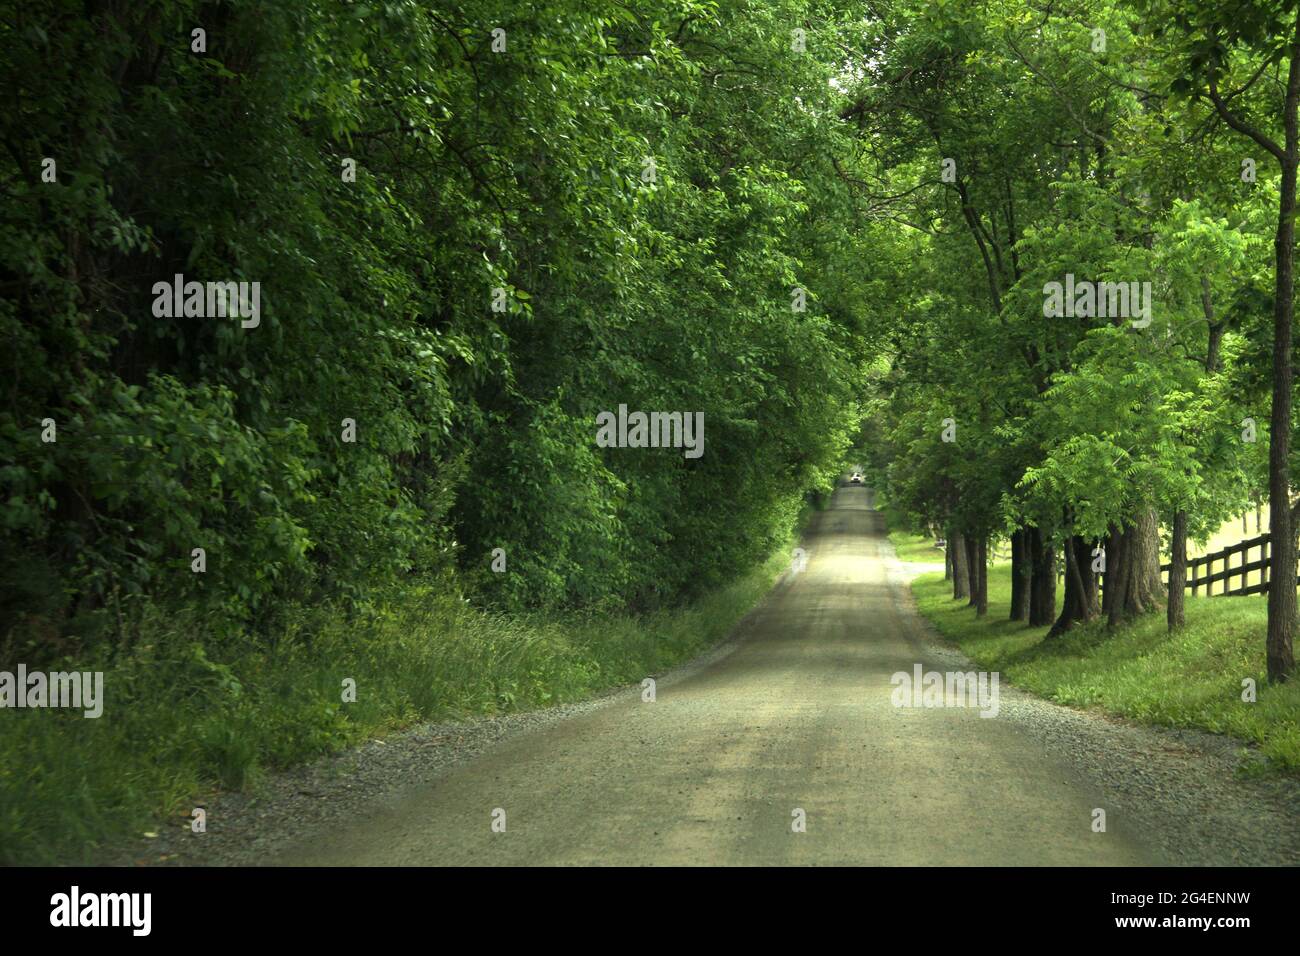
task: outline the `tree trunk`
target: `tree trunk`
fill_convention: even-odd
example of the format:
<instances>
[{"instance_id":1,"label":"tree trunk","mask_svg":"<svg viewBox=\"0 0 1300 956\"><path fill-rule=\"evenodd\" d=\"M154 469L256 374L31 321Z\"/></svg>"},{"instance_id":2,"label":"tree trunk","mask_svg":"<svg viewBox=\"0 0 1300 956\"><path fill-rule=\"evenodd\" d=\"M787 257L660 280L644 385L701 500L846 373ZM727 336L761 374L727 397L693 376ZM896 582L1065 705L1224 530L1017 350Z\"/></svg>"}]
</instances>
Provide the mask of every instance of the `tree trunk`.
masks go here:
<instances>
[{"instance_id":1,"label":"tree trunk","mask_svg":"<svg viewBox=\"0 0 1300 956\"><path fill-rule=\"evenodd\" d=\"M1159 521L1154 508L1149 506L1140 510L1135 528L1131 554L1134 564L1133 582L1136 587L1138 600L1146 610L1154 610L1165 599L1165 588L1160 569L1160 542Z\"/></svg>"},{"instance_id":2,"label":"tree trunk","mask_svg":"<svg viewBox=\"0 0 1300 956\"><path fill-rule=\"evenodd\" d=\"M1104 586L1101 591L1101 613L1109 617L1111 612L1113 596L1116 592L1119 572L1123 562L1122 545L1122 538L1119 529L1112 526L1101 543L1105 557L1105 567Z\"/></svg>"},{"instance_id":3,"label":"tree trunk","mask_svg":"<svg viewBox=\"0 0 1300 956\"><path fill-rule=\"evenodd\" d=\"M967 597L969 581L968 577L964 537L958 531L954 530L949 534L948 543L952 555L953 565L953 599L957 600Z\"/></svg>"},{"instance_id":4,"label":"tree trunk","mask_svg":"<svg viewBox=\"0 0 1300 956\"><path fill-rule=\"evenodd\" d=\"M1019 528L1011 534L1012 566L1011 572L1012 580L1012 587L1009 619L1013 621L1028 621L1030 614L1030 581L1032 573L1032 563L1028 549L1028 531L1024 528Z\"/></svg>"},{"instance_id":5,"label":"tree trunk","mask_svg":"<svg viewBox=\"0 0 1300 956\"><path fill-rule=\"evenodd\" d=\"M1187 564L1187 512L1179 508L1175 513L1171 533L1171 558L1169 576L1167 611L1167 629L1171 633L1182 628L1185 624L1184 611L1184 592Z\"/></svg>"},{"instance_id":6,"label":"tree trunk","mask_svg":"<svg viewBox=\"0 0 1300 956\"><path fill-rule=\"evenodd\" d=\"M1048 638L1058 636L1076 624L1091 621L1098 616L1096 577L1091 566L1091 548L1088 541L1074 534L1067 541L1065 547L1065 593L1061 613L1049 632Z\"/></svg>"},{"instance_id":7,"label":"tree trunk","mask_svg":"<svg viewBox=\"0 0 1300 956\"><path fill-rule=\"evenodd\" d=\"M1029 616L1029 625L1035 627L1052 625L1056 612L1056 568L1054 547L1041 528L1031 526L1028 530L1027 549L1031 565Z\"/></svg>"},{"instance_id":8,"label":"tree trunk","mask_svg":"<svg viewBox=\"0 0 1300 956\"><path fill-rule=\"evenodd\" d=\"M1111 532L1106 551L1106 573L1102 609L1111 627L1117 627L1134 617L1155 610L1164 596L1164 585L1160 576L1159 527L1153 508L1142 508L1133 523Z\"/></svg>"},{"instance_id":9,"label":"tree trunk","mask_svg":"<svg viewBox=\"0 0 1300 956\"><path fill-rule=\"evenodd\" d=\"M978 602L978 543L976 537L967 534L964 539L968 576L968 606L975 607Z\"/></svg>"},{"instance_id":10,"label":"tree trunk","mask_svg":"<svg viewBox=\"0 0 1300 956\"><path fill-rule=\"evenodd\" d=\"M1284 121L1286 146L1281 162L1279 217L1275 241L1275 276L1272 397L1269 461L1271 558L1266 651L1268 680L1275 682L1290 680L1295 670L1293 639L1297 619L1296 580L1297 551L1290 506L1289 458L1292 421L1292 354L1294 306L1293 263L1294 256L1297 166L1300 161L1300 144L1297 139L1297 104L1300 96L1300 14L1298 10L1292 46Z\"/></svg>"},{"instance_id":11,"label":"tree trunk","mask_svg":"<svg viewBox=\"0 0 1300 956\"><path fill-rule=\"evenodd\" d=\"M1296 544L1290 507L1289 461L1292 423L1294 284L1294 257L1297 168L1300 164L1300 122L1300 9L1291 28L1287 85L1282 114L1284 141L1280 147L1235 114L1217 91L1213 70L1209 75L1211 97L1220 116L1231 127L1264 145L1278 159L1281 175L1277 226L1275 234L1275 283L1273 309L1272 378L1269 461L1270 533L1271 556L1266 651L1268 680L1279 682L1289 680L1295 672L1293 637L1296 626Z\"/></svg>"},{"instance_id":12,"label":"tree trunk","mask_svg":"<svg viewBox=\"0 0 1300 956\"><path fill-rule=\"evenodd\" d=\"M1093 545L1082 537L1076 537L1074 541L1075 545L1077 570L1080 579L1079 584L1081 599L1081 605L1085 610L1088 619L1096 617L1099 612L1099 596L1097 575L1092 571L1090 559Z\"/></svg>"},{"instance_id":13,"label":"tree trunk","mask_svg":"<svg viewBox=\"0 0 1300 956\"><path fill-rule=\"evenodd\" d=\"M987 560L988 538L987 534L981 534L978 540L976 557L977 581L975 606L978 618L987 615L988 605L987 578Z\"/></svg>"},{"instance_id":14,"label":"tree trunk","mask_svg":"<svg viewBox=\"0 0 1300 956\"><path fill-rule=\"evenodd\" d=\"M944 572L945 580L951 580L953 575L952 548L952 543L950 539L945 539L944 556Z\"/></svg>"},{"instance_id":15,"label":"tree trunk","mask_svg":"<svg viewBox=\"0 0 1300 956\"><path fill-rule=\"evenodd\" d=\"M1131 525L1112 533L1106 556L1106 584L1103 603L1109 627L1118 627L1127 619L1142 610L1137 600L1134 578L1136 563L1133 559L1134 532Z\"/></svg>"}]
</instances>

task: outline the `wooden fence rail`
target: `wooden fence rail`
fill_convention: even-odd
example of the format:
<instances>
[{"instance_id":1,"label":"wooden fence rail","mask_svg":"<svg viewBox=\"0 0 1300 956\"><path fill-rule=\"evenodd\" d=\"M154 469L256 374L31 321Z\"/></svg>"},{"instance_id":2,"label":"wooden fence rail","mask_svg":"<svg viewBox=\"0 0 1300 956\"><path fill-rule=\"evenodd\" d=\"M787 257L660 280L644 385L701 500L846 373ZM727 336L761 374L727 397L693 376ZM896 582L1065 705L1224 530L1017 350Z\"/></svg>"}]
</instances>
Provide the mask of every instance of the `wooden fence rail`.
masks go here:
<instances>
[{"instance_id":1,"label":"wooden fence rail","mask_svg":"<svg viewBox=\"0 0 1300 956\"><path fill-rule=\"evenodd\" d=\"M1195 596L1203 586L1207 595L1214 595L1216 583L1220 586L1217 592L1221 595L1245 595L1265 593L1268 589L1270 558L1270 535L1264 534L1257 537L1244 540L1212 554L1188 560L1185 588L1190 588ZM1249 574L1255 571L1260 572L1260 581L1254 585L1249 584ZM1169 564L1164 564L1161 569L1167 585ZM1250 552L1257 549L1259 553L1258 560L1250 561ZM1235 554L1241 556L1234 567L1231 559ZM1232 582L1234 578L1240 579L1240 584L1234 588ZM1221 563L1221 568L1216 572L1215 565Z\"/></svg>"},{"instance_id":2,"label":"wooden fence rail","mask_svg":"<svg viewBox=\"0 0 1300 956\"><path fill-rule=\"evenodd\" d=\"M1207 596L1218 594L1238 596L1267 593L1269 585L1270 563L1270 535L1266 533L1254 538L1244 540L1211 554L1188 559L1184 587L1197 596L1203 587ZM1162 564L1161 570L1163 581L1168 585L1170 564ZM1259 571L1259 582L1250 585L1249 574ZM1099 575L1099 587L1104 590L1105 572ZM1258 548L1258 558L1252 561L1250 552ZM1235 555L1242 555L1234 567L1232 559ZM1241 582L1235 587L1231 584L1235 578ZM1300 586L1300 574L1296 583Z\"/></svg>"}]
</instances>

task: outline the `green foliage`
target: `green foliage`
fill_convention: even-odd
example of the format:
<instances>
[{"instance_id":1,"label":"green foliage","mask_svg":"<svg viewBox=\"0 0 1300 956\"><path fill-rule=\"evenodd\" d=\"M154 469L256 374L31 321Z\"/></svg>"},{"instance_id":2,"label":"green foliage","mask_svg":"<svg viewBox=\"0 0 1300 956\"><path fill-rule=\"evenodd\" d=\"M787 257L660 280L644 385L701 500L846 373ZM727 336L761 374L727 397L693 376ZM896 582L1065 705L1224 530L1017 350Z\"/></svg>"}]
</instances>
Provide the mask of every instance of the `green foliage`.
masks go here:
<instances>
[{"instance_id":1,"label":"green foliage","mask_svg":"<svg viewBox=\"0 0 1300 956\"><path fill-rule=\"evenodd\" d=\"M990 0L963 9L899 2L882 19L891 37L853 95L871 111L890 118L889 150L874 149L868 168L896 223L894 243L917 249L906 273L889 369L873 384L879 398L872 468L895 508L916 523L994 534L1034 524L1058 542L1072 533L1096 539L1153 511L1166 521L1184 511L1193 538L1210 533L1266 486L1269 285L1278 175L1261 162L1256 183L1242 183L1241 146L1230 129L1208 128L1205 105L1164 92L1181 67L1181 49L1152 6L1086 1L1040 11ZM1064 281L1068 273L1083 282L1150 282L1150 324L1133 324L1139 316L1046 315L1047 283ZM946 419L956 422L956 442L941 440ZM1241 440L1246 418L1255 421L1255 442ZM944 159L955 162L952 182L939 177Z\"/></svg>"},{"instance_id":2,"label":"green foliage","mask_svg":"<svg viewBox=\"0 0 1300 956\"><path fill-rule=\"evenodd\" d=\"M35 659L78 645L126 644L150 605L198 613L215 639L276 632L291 602L327 600L360 615L395 584L431 587L503 609L657 607L697 596L751 568L787 530L806 492L827 488L859 414L855 401L868 355L861 253L835 159L845 142L831 79L839 69L832 22L814 19L809 54L789 52L790 27L813 15L806 3L694 2L602 10L569 0L369 5L240 0L215 6L185 0L85 9L64 2L4 5L0 67L12 103L0 122L6 228L0 241L0 335L13 346L0 429L0 602L7 624L0 660ZM618 408L705 413L705 457L686 461L679 450L598 449L594 416ZM154 315L154 283L186 280L260 282L260 321ZM494 547L507 550L507 574L488 570ZM793 287L807 290L807 312L791 310ZM202 547L209 569L191 573L191 550ZM58 442L41 441L42 420L55 421ZM192 49L192 29L205 30L206 50ZM491 49L495 28L505 29L505 51ZM343 440L344 419L355 421L356 442Z\"/></svg>"}]
</instances>

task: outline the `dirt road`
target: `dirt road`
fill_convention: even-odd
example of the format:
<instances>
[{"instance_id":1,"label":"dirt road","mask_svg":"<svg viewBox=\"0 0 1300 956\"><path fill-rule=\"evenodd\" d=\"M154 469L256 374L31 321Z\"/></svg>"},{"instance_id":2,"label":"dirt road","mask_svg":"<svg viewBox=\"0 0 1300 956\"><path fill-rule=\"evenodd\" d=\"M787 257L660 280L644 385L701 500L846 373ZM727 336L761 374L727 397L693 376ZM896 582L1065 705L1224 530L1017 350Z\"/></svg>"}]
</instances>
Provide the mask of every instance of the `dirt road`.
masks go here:
<instances>
[{"instance_id":1,"label":"dirt road","mask_svg":"<svg viewBox=\"0 0 1300 956\"><path fill-rule=\"evenodd\" d=\"M1021 708L1003 706L996 717L982 717L975 707L894 707L891 674L953 670L960 661L932 643L914 610L868 490L840 488L831 507L817 516L805 541L807 569L783 582L744 624L729 653L678 680L661 682L653 703L631 693L599 709L505 741L417 790L390 797L350 824L299 843L273 862L285 864L1071 864L1124 864L1161 862L1112 811L1105 832L1093 832L1093 810L1106 807L1104 788L1046 747Z\"/></svg>"}]
</instances>

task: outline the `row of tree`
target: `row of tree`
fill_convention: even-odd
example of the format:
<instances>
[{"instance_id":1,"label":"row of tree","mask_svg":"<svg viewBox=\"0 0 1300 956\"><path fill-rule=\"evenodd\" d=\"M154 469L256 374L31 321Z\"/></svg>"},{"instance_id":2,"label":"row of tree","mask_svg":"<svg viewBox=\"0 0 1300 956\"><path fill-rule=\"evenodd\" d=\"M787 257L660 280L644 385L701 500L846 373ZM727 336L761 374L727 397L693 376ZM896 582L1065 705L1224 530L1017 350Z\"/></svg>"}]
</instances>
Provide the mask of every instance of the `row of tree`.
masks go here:
<instances>
[{"instance_id":1,"label":"row of tree","mask_svg":"<svg viewBox=\"0 0 1300 956\"><path fill-rule=\"evenodd\" d=\"M955 565L955 591L986 610L985 556L990 539L1009 539L1013 569L1012 619L1061 631L1104 614L1113 625L1165 604L1170 629L1182 627L1187 541L1207 535L1261 492L1269 498L1273 583L1296 578L1295 524L1291 505L1293 280L1300 89L1300 6L1292 0L1229 5L1164 0L1051 2L904 3L883 16L844 117L856 126L867 173L855 186L857 201L896 224L895 242L909 251L896 275L899 318L890 331L889 359L875 373L877 420L868 432L878 478L913 519L945 529ZM1295 588L1269 589L1268 674L1281 681L1294 673ZM1160 579L1162 533L1172 558L1168 590ZM1097 572L1104 554L1106 587L1099 596ZM1057 605L1057 569L1063 570L1064 594Z\"/></svg>"}]
</instances>

